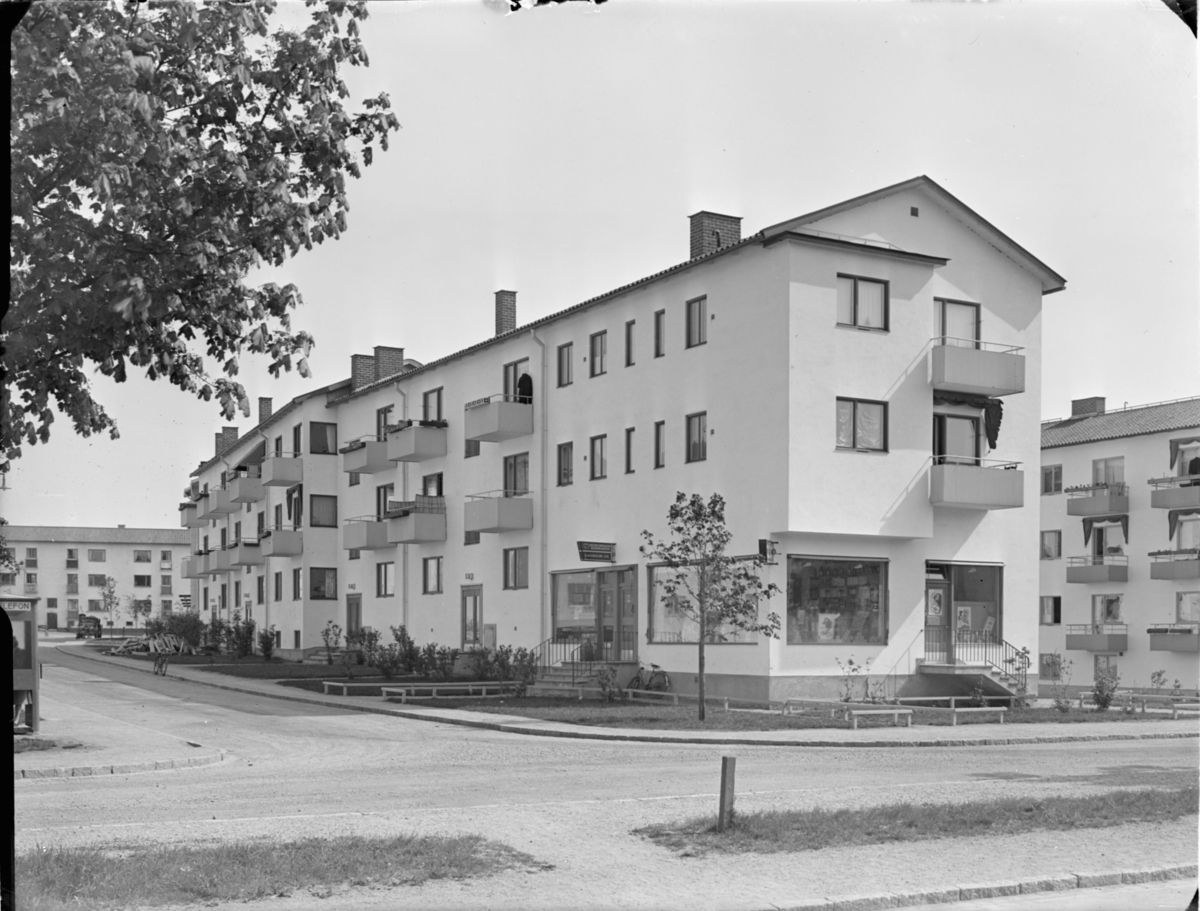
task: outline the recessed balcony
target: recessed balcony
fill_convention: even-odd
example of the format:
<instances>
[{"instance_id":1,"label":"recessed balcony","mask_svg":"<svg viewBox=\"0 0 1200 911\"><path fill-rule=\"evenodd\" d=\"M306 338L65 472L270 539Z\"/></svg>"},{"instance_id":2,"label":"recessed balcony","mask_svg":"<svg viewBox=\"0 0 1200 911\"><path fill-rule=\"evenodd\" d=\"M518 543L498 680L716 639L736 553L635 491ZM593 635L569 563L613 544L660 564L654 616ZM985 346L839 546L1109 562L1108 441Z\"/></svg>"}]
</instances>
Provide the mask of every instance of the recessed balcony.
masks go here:
<instances>
[{"instance_id":1,"label":"recessed balcony","mask_svg":"<svg viewBox=\"0 0 1200 911\"><path fill-rule=\"evenodd\" d=\"M1123 555L1113 555L1092 555L1072 557L1068 558L1066 581L1070 583L1104 583L1128 581L1128 558Z\"/></svg>"},{"instance_id":2,"label":"recessed balcony","mask_svg":"<svg viewBox=\"0 0 1200 911\"><path fill-rule=\"evenodd\" d=\"M244 538L228 546L232 567L240 567L262 565L264 561L261 544L258 538Z\"/></svg>"},{"instance_id":3,"label":"recessed balcony","mask_svg":"<svg viewBox=\"0 0 1200 911\"><path fill-rule=\"evenodd\" d=\"M1067 625L1065 649L1105 653L1110 652L1125 652L1128 648L1128 624L1118 623L1096 624Z\"/></svg>"},{"instance_id":4,"label":"recessed balcony","mask_svg":"<svg viewBox=\"0 0 1200 911\"><path fill-rule=\"evenodd\" d=\"M396 546L388 540L388 523L377 519L373 516L362 516L348 519L343 524L343 548L347 550L370 550L385 549Z\"/></svg>"},{"instance_id":5,"label":"recessed balcony","mask_svg":"<svg viewBox=\"0 0 1200 911\"><path fill-rule=\"evenodd\" d=\"M302 533L299 529L283 528L273 528L265 530L259 539L263 558L275 556L300 556L303 552L303 542Z\"/></svg>"},{"instance_id":6,"label":"recessed balcony","mask_svg":"<svg viewBox=\"0 0 1200 911\"><path fill-rule=\"evenodd\" d=\"M931 382L935 390L987 396L1000 396L1025 392L1025 359L1021 352L1022 348L972 340L947 337L934 338L931 350Z\"/></svg>"},{"instance_id":7,"label":"recessed balcony","mask_svg":"<svg viewBox=\"0 0 1200 911\"><path fill-rule=\"evenodd\" d=\"M437 542L444 542L447 536L446 523L446 510L444 497L438 497L417 495L414 501L389 501L387 514L388 541L393 544L415 544Z\"/></svg>"},{"instance_id":8,"label":"recessed balcony","mask_svg":"<svg viewBox=\"0 0 1200 911\"><path fill-rule=\"evenodd\" d=\"M233 502L230 491L226 488L217 488L209 490L208 503L208 516L215 516L229 515L242 509L241 504Z\"/></svg>"},{"instance_id":9,"label":"recessed balcony","mask_svg":"<svg viewBox=\"0 0 1200 911\"><path fill-rule=\"evenodd\" d=\"M464 528L465 532L498 533L533 529L533 503L526 492L497 490L467 496L464 517Z\"/></svg>"},{"instance_id":10,"label":"recessed balcony","mask_svg":"<svg viewBox=\"0 0 1200 911\"><path fill-rule=\"evenodd\" d=\"M1193 653L1200 652L1200 625L1192 623L1178 623L1155 625L1148 629L1151 651L1163 651Z\"/></svg>"},{"instance_id":11,"label":"recessed balcony","mask_svg":"<svg viewBox=\"0 0 1200 911\"><path fill-rule=\"evenodd\" d=\"M259 469L255 468L248 472L239 472L228 480L228 488L232 502L241 504L258 502L263 500L265 495Z\"/></svg>"},{"instance_id":12,"label":"recessed balcony","mask_svg":"<svg viewBox=\"0 0 1200 911\"><path fill-rule=\"evenodd\" d=\"M1067 515L1086 517L1127 514L1129 510L1128 487L1123 483L1109 483L1086 485L1066 488L1067 502Z\"/></svg>"},{"instance_id":13,"label":"recessed balcony","mask_svg":"<svg viewBox=\"0 0 1200 911\"><path fill-rule=\"evenodd\" d=\"M1191 580L1200 579L1200 550L1191 549L1176 551L1172 550L1149 552L1152 561L1150 571L1150 579L1165 580Z\"/></svg>"},{"instance_id":14,"label":"recessed balcony","mask_svg":"<svg viewBox=\"0 0 1200 911\"><path fill-rule=\"evenodd\" d=\"M1151 493L1151 507L1162 509L1200 508L1200 474L1176 477L1172 476L1149 480L1148 483L1154 488Z\"/></svg>"},{"instance_id":15,"label":"recessed balcony","mask_svg":"<svg viewBox=\"0 0 1200 911\"><path fill-rule=\"evenodd\" d=\"M508 440L533 433L533 404L524 397L502 394L495 394L470 402L465 406L464 423L464 432L466 440L490 442Z\"/></svg>"},{"instance_id":16,"label":"recessed balcony","mask_svg":"<svg viewBox=\"0 0 1200 911\"><path fill-rule=\"evenodd\" d=\"M199 517L199 512L197 504L193 502L184 502L179 505L180 519L180 528L195 528L202 527L206 524L204 520Z\"/></svg>"},{"instance_id":17,"label":"recessed balcony","mask_svg":"<svg viewBox=\"0 0 1200 911\"><path fill-rule=\"evenodd\" d=\"M351 441L339 451L343 458L343 471L349 473L362 473L371 474L394 469L395 465L388 457L388 445L386 441L372 435Z\"/></svg>"},{"instance_id":18,"label":"recessed balcony","mask_svg":"<svg viewBox=\"0 0 1200 911\"><path fill-rule=\"evenodd\" d=\"M417 462L445 456L448 452L446 422L441 422L408 422L388 428L387 441L387 456L390 461Z\"/></svg>"},{"instance_id":19,"label":"recessed balcony","mask_svg":"<svg viewBox=\"0 0 1200 911\"><path fill-rule=\"evenodd\" d=\"M261 472L261 482L263 486L277 486L288 487L301 483L303 476L303 460L299 455L285 454L281 453L265 458L260 466Z\"/></svg>"},{"instance_id":20,"label":"recessed balcony","mask_svg":"<svg viewBox=\"0 0 1200 911\"><path fill-rule=\"evenodd\" d=\"M1020 463L975 459L961 459L949 456L937 456L930 470L930 503L935 506L985 510L1023 507L1024 485L1024 472L1018 468Z\"/></svg>"}]
</instances>

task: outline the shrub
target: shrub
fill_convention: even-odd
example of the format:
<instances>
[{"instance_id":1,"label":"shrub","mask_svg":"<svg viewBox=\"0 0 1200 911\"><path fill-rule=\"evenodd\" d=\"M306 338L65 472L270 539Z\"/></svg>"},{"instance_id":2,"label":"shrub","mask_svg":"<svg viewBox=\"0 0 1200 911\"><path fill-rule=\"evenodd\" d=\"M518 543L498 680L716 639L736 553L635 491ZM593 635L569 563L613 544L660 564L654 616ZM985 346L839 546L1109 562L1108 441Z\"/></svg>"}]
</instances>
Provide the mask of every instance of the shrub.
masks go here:
<instances>
[{"instance_id":1,"label":"shrub","mask_svg":"<svg viewBox=\"0 0 1200 911\"><path fill-rule=\"evenodd\" d=\"M1118 674L1110 674L1106 672L1101 672L1095 676L1092 688L1093 699L1097 711L1107 711L1113 701L1120 678Z\"/></svg>"},{"instance_id":2,"label":"shrub","mask_svg":"<svg viewBox=\"0 0 1200 911\"><path fill-rule=\"evenodd\" d=\"M607 702L615 702L624 695L624 691L616 685L617 671L611 666L606 665L599 668L596 673L598 685L601 691L601 700Z\"/></svg>"},{"instance_id":3,"label":"shrub","mask_svg":"<svg viewBox=\"0 0 1200 911\"><path fill-rule=\"evenodd\" d=\"M226 639L227 624L222 618L214 616L204 629L204 644L219 653L224 646Z\"/></svg>"},{"instance_id":4,"label":"shrub","mask_svg":"<svg viewBox=\"0 0 1200 911\"><path fill-rule=\"evenodd\" d=\"M967 705L973 707L988 707L988 699L981 685L976 685L973 689Z\"/></svg>"},{"instance_id":5,"label":"shrub","mask_svg":"<svg viewBox=\"0 0 1200 911\"><path fill-rule=\"evenodd\" d=\"M333 650L338 647L341 637L342 631L340 626L329 619L326 626L322 631L321 634L327 653L327 664L333 665Z\"/></svg>"},{"instance_id":6,"label":"shrub","mask_svg":"<svg viewBox=\"0 0 1200 911\"><path fill-rule=\"evenodd\" d=\"M367 665L376 666L380 649L381 633L373 628L364 627L359 633L359 643L363 659Z\"/></svg>"},{"instance_id":7,"label":"shrub","mask_svg":"<svg viewBox=\"0 0 1200 911\"><path fill-rule=\"evenodd\" d=\"M419 673L422 668L420 650L407 632L405 626L391 626L391 631L399 652L400 667L403 673Z\"/></svg>"},{"instance_id":8,"label":"shrub","mask_svg":"<svg viewBox=\"0 0 1200 911\"><path fill-rule=\"evenodd\" d=\"M164 619L151 617L147 619L144 624L145 635L153 637L167 633L167 624Z\"/></svg>"},{"instance_id":9,"label":"shrub","mask_svg":"<svg viewBox=\"0 0 1200 911\"><path fill-rule=\"evenodd\" d=\"M491 672L496 680L508 680L513 679L513 647L509 645L499 646L493 651L492 657Z\"/></svg>"},{"instance_id":10,"label":"shrub","mask_svg":"<svg viewBox=\"0 0 1200 911\"><path fill-rule=\"evenodd\" d=\"M843 675L841 686L841 702L852 702L854 698L853 691L855 687L855 682L862 675L869 672L870 659L860 665L850 655L844 665L840 659L834 658ZM863 701L869 701L868 682L864 680L863 689Z\"/></svg>"},{"instance_id":11,"label":"shrub","mask_svg":"<svg viewBox=\"0 0 1200 911\"><path fill-rule=\"evenodd\" d=\"M225 649L239 659L253 654L254 648L256 622L248 616L243 619L238 611L234 611L230 623L224 628Z\"/></svg>"},{"instance_id":12,"label":"shrub","mask_svg":"<svg viewBox=\"0 0 1200 911\"><path fill-rule=\"evenodd\" d=\"M1051 676L1053 705L1060 713L1067 714L1071 709L1071 702L1068 690L1073 670L1073 660L1064 660L1060 653L1055 652L1050 655L1050 662L1051 668L1054 672Z\"/></svg>"},{"instance_id":13,"label":"shrub","mask_svg":"<svg viewBox=\"0 0 1200 911\"><path fill-rule=\"evenodd\" d=\"M469 671L476 680L483 681L490 679L493 675L494 671L492 651L485 648L473 647L467 651Z\"/></svg>"},{"instance_id":14,"label":"shrub","mask_svg":"<svg viewBox=\"0 0 1200 911\"><path fill-rule=\"evenodd\" d=\"M429 643L419 650L420 661L415 669L416 673L431 677L435 677L437 673L437 647L436 643Z\"/></svg>"},{"instance_id":15,"label":"shrub","mask_svg":"<svg viewBox=\"0 0 1200 911\"><path fill-rule=\"evenodd\" d=\"M1165 684L1166 676L1165 670L1160 669L1152 673L1150 678L1151 684L1154 689L1156 694L1159 693Z\"/></svg>"},{"instance_id":16,"label":"shrub","mask_svg":"<svg viewBox=\"0 0 1200 911\"><path fill-rule=\"evenodd\" d=\"M198 613L189 611L181 613L173 613L165 619L165 633L180 637L194 648L199 647L204 636L204 624Z\"/></svg>"},{"instance_id":17,"label":"shrub","mask_svg":"<svg viewBox=\"0 0 1200 911\"><path fill-rule=\"evenodd\" d=\"M432 645L426 649L433 648L434 660L434 672L432 676L439 680L450 680L453 675L454 666L460 649L443 646L436 646Z\"/></svg>"},{"instance_id":18,"label":"shrub","mask_svg":"<svg viewBox=\"0 0 1200 911\"><path fill-rule=\"evenodd\" d=\"M394 642L378 648L373 662L384 678L390 680L401 674L404 670L402 650L398 644Z\"/></svg>"},{"instance_id":19,"label":"shrub","mask_svg":"<svg viewBox=\"0 0 1200 911\"><path fill-rule=\"evenodd\" d=\"M518 698L526 695L528 686L536 680L538 669L538 657L536 652L524 647L520 647L513 650L511 663L512 671L512 679L516 681L515 694Z\"/></svg>"},{"instance_id":20,"label":"shrub","mask_svg":"<svg viewBox=\"0 0 1200 911\"><path fill-rule=\"evenodd\" d=\"M270 628L265 628L258 633L258 641L259 649L265 661L270 661L275 649L275 633L276 629L273 624Z\"/></svg>"}]
</instances>

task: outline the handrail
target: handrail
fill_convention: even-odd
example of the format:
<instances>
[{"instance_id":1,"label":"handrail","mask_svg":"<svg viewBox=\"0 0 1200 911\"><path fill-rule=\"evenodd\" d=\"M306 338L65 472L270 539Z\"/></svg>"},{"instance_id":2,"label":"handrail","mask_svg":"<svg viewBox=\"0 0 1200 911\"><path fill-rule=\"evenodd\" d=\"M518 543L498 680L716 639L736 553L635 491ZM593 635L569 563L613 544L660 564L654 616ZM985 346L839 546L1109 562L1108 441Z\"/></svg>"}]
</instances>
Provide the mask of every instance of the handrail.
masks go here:
<instances>
[{"instance_id":1,"label":"handrail","mask_svg":"<svg viewBox=\"0 0 1200 911\"><path fill-rule=\"evenodd\" d=\"M467 499L490 499L522 497L531 495L531 490L510 489L502 488L473 494L466 494Z\"/></svg>"},{"instance_id":2,"label":"handrail","mask_svg":"<svg viewBox=\"0 0 1200 911\"><path fill-rule=\"evenodd\" d=\"M497 399L503 402L514 402L522 404L532 404L532 396L528 395L522 395L515 393L495 393L467 402L464 406L464 411L485 406L492 403L492 399Z\"/></svg>"},{"instance_id":3,"label":"handrail","mask_svg":"<svg viewBox=\"0 0 1200 911\"><path fill-rule=\"evenodd\" d=\"M1066 633L1076 635L1100 634L1119 635L1128 633L1128 623L1094 623L1092 624L1066 624Z\"/></svg>"},{"instance_id":4,"label":"handrail","mask_svg":"<svg viewBox=\"0 0 1200 911\"><path fill-rule=\"evenodd\" d=\"M416 495L414 500L408 501L388 500L385 514L386 518L398 518L414 513L446 514L445 496Z\"/></svg>"},{"instance_id":5,"label":"handrail","mask_svg":"<svg viewBox=\"0 0 1200 911\"><path fill-rule=\"evenodd\" d=\"M1123 482L1102 482L1086 485L1078 485L1066 488L1062 491L1069 497L1075 497L1096 496L1098 491L1103 491L1112 496L1126 496L1128 492L1128 485Z\"/></svg>"},{"instance_id":6,"label":"handrail","mask_svg":"<svg viewBox=\"0 0 1200 911\"><path fill-rule=\"evenodd\" d=\"M1020 688L1027 688L1029 662L1028 652L998 637L991 631L979 629L952 630L948 627L926 627L926 655L939 654L948 662L980 662L993 667L1004 676L1012 677Z\"/></svg>"},{"instance_id":7,"label":"handrail","mask_svg":"<svg viewBox=\"0 0 1200 911\"><path fill-rule=\"evenodd\" d=\"M1023 351L1025 347L983 341L978 339L970 339L944 335L936 336L931 339L935 347L953 347L968 348L977 350L994 351L998 353L1012 353ZM964 344L948 344L960 342Z\"/></svg>"},{"instance_id":8,"label":"handrail","mask_svg":"<svg viewBox=\"0 0 1200 911\"><path fill-rule=\"evenodd\" d=\"M1183 487L1200 486L1200 475L1183 475L1179 476L1165 476L1161 478L1148 479L1147 483L1155 488L1162 487L1170 488L1177 487Z\"/></svg>"},{"instance_id":9,"label":"handrail","mask_svg":"<svg viewBox=\"0 0 1200 911\"><path fill-rule=\"evenodd\" d=\"M1128 565L1128 556L1120 554L1106 554L1104 555L1090 555L1084 556L1068 557L1068 566L1122 565Z\"/></svg>"},{"instance_id":10,"label":"handrail","mask_svg":"<svg viewBox=\"0 0 1200 911\"><path fill-rule=\"evenodd\" d=\"M934 465L951 464L990 469L994 470L998 469L1011 470L1017 469L1023 463L1019 461L987 459L975 457L948 455L934 455L929 457Z\"/></svg>"},{"instance_id":11,"label":"handrail","mask_svg":"<svg viewBox=\"0 0 1200 911\"><path fill-rule=\"evenodd\" d=\"M1148 553L1154 562L1172 562L1182 560L1190 561L1200 559L1200 548L1192 548L1190 549L1153 551Z\"/></svg>"},{"instance_id":12,"label":"handrail","mask_svg":"<svg viewBox=\"0 0 1200 911\"><path fill-rule=\"evenodd\" d=\"M911 650L916 641L924 634L924 626L918 630L900 658L895 661L890 669L884 676L884 698L888 699L888 681L892 680L892 699L898 698L898 687L896 683L896 668L906 659L911 667ZM870 689L870 679L872 675L868 671L867 678L868 692Z\"/></svg>"}]
</instances>

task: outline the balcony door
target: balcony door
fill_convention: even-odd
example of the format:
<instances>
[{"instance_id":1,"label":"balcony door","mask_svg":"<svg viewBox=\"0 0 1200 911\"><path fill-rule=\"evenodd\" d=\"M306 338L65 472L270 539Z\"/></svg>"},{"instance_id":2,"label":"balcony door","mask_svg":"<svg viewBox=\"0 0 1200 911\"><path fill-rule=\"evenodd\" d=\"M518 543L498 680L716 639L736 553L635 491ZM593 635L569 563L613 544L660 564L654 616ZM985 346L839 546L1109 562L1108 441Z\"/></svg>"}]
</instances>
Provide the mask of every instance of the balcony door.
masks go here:
<instances>
[{"instance_id":1,"label":"balcony door","mask_svg":"<svg viewBox=\"0 0 1200 911\"><path fill-rule=\"evenodd\" d=\"M356 634L362 629L362 595L360 594L348 594L346 600L346 610L345 633L348 638L351 634Z\"/></svg>"},{"instance_id":2,"label":"balcony door","mask_svg":"<svg viewBox=\"0 0 1200 911\"><path fill-rule=\"evenodd\" d=\"M504 460L504 493L506 497L522 495L529 491L529 456L527 452L507 457Z\"/></svg>"},{"instance_id":3,"label":"balcony door","mask_svg":"<svg viewBox=\"0 0 1200 911\"><path fill-rule=\"evenodd\" d=\"M1121 526L1116 523L1111 525L1098 525L1093 528L1093 550L1092 555L1097 558L1123 555L1123 549L1125 541ZM1093 562L1097 564L1103 563L1104 559L1097 559Z\"/></svg>"},{"instance_id":4,"label":"balcony door","mask_svg":"<svg viewBox=\"0 0 1200 911\"><path fill-rule=\"evenodd\" d=\"M941 309L941 326L940 336L944 345L972 348L979 348L979 336L980 310L979 305L948 301L940 301Z\"/></svg>"},{"instance_id":5,"label":"balcony door","mask_svg":"<svg viewBox=\"0 0 1200 911\"><path fill-rule=\"evenodd\" d=\"M980 454L979 431L979 418L940 414L934 414L933 464L954 464L977 465Z\"/></svg>"}]
</instances>

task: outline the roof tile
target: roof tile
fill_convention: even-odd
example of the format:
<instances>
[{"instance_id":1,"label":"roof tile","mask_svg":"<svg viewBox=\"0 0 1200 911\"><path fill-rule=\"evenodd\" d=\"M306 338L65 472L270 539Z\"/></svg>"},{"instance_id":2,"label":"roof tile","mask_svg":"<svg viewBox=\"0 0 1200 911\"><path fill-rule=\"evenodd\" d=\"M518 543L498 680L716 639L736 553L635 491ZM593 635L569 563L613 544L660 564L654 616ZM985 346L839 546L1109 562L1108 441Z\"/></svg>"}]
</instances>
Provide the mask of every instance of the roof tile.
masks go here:
<instances>
[{"instance_id":1,"label":"roof tile","mask_svg":"<svg viewBox=\"0 0 1200 911\"><path fill-rule=\"evenodd\" d=\"M1046 449L1104 440L1176 430L1200 427L1200 397L1191 398L1112 411L1044 422L1041 426L1041 448Z\"/></svg>"}]
</instances>

